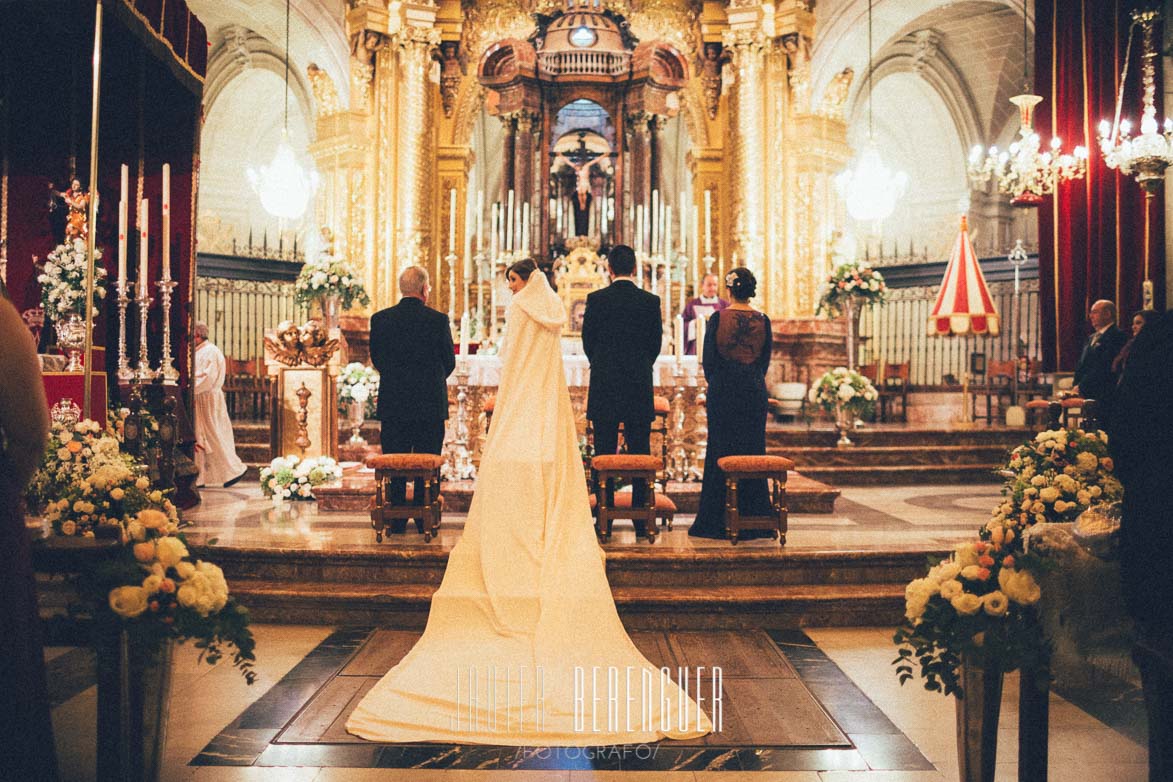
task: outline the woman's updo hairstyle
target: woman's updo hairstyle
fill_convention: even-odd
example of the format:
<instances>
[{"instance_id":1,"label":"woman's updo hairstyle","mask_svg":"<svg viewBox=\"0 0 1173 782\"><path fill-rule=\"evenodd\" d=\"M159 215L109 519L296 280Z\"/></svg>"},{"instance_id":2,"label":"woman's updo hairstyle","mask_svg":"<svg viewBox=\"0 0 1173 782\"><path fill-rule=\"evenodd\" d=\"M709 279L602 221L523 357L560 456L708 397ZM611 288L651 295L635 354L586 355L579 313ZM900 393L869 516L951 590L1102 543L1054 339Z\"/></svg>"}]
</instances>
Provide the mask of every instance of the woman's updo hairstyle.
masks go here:
<instances>
[{"instance_id":1,"label":"woman's updo hairstyle","mask_svg":"<svg viewBox=\"0 0 1173 782\"><path fill-rule=\"evenodd\" d=\"M756 295L757 279L748 268L739 267L729 271L725 278L725 283L731 294L736 300L747 301Z\"/></svg>"},{"instance_id":2,"label":"woman's updo hairstyle","mask_svg":"<svg viewBox=\"0 0 1173 782\"><path fill-rule=\"evenodd\" d=\"M508 267L506 277L510 273L516 274L522 281L527 281L532 273L537 270L537 265L531 258L525 258L514 263Z\"/></svg>"}]
</instances>

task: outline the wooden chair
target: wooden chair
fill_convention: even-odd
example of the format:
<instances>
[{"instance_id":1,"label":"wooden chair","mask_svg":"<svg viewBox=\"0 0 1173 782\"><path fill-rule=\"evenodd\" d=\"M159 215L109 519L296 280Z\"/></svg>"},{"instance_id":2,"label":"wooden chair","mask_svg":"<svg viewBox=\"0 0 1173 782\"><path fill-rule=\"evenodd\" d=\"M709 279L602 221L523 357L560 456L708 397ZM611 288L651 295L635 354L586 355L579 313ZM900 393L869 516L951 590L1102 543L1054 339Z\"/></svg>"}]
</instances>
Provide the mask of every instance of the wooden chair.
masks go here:
<instances>
[{"instance_id":1,"label":"wooden chair","mask_svg":"<svg viewBox=\"0 0 1173 782\"><path fill-rule=\"evenodd\" d=\"M375 470L376 494L372 502L370 514L372 527L375 531L376 542L381 542L385 531L390 527L393 533L402 534L408 519L415 519L417 528L423 534L425 543L437 535L440 528L443 500L440 490L440 468L443 463L442 456L427 454L383 454L366 458L366 466ZM406 496L403 504L393 504L390 498L390 484L392 480L406 480ZM422 497L415 497L414 481L421 481L423 486ZM397 521L403 521L402 525L392 523Z\"/></svg>"},{"instance_id":2,"label":"wooden chair","mask_svg":"<svg viewBox=\"0 0 1173 782\"><path fill-rule=\"evenodd\" d=\"M1000 417L1002 409L1002 400L1004 396L1012 405L1014 375L1017 369L1016 362L1012 360L988 362L985 382L972 387L971 410L973 419L983 418L988 423L993 423L995 418ZM981 396L985 398L985 416L978 414L978 401Z\"/></svg>"},{"instance_id":3,"label":"wooden chair","mask_svg":"<svg viewBox=\"0 0 1173 782\"><path fill-rule=\"evenodd\" d=\"M653 396L654 412L654 417L650 431L652 436L660 435L661 471L657 478L661 480L667 479L664 473L668 460L668 455L669 438L668 434L669 428L668 422L671 411L671 405L668 397L658 396Z\"/></svg>"},{"instance_id":4,"label":"wooden chair","mask_svg":"<svg viewBox=\"0 0 1173 782\"><path fill-rule=\"evenodd\" d=\"M764 455L742 456L725 456L718 460L718 466L726 476L725 519L728 535L734 546L738 543L740 533L745 530L773 530L780 545L785 545L788 523L788 513L786 489L788 471L794 469L795 463L786 457ZM770 491L771 511L768 515L756 516L744 516L740 511L738 500L739 482L748 479L764 479L773 484Z\"/></svg>"},{"instance_id":5,"label":"wooden chair","mask_svg":"<svg viewBox=\"0 0 1173 782\"><path fill-rule=\"evenodd\" d=\"M666 527L671 530L677 507L666 495L655 490L656 475L663 467L663 462L659 458L648 455L618 454L614 455L597 455L592 461L592 467L596 477L591 502L592 509L596 517L596 532L601 542L607 542L611 539L613 521L617 518L630 519L633 523L642 521L648 541L654 543L657 532L657 519L662 519ZM638 507L633 506L631 490L616 491L615 486L620 479L643 480L648 484L644 504Z\"/></svg>"},{"instance_id":6,"label":"wooden chair","mask_svg":"<svg viewBox=\"0 0 1173 782\"><path fill-rule=\"evenodd\" d=\"M899 420L906 423L908 419L907 414L908 394L910 379L910 361L897 364L887 364L882 369L877 387L879 394L880 417L884 421ZM899 416L892 410L899 401Z\"/></svg>"}]
</instances>

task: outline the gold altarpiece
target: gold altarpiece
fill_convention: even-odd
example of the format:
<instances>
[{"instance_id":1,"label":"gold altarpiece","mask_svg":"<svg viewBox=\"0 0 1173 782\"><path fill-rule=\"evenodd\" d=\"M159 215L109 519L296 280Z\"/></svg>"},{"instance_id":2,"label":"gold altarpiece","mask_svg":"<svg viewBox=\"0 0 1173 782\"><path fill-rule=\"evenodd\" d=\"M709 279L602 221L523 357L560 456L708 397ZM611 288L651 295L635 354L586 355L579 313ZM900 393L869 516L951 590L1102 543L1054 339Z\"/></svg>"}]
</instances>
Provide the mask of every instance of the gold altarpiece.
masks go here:
<instances>
[{"instance_id":1,"label":"gold altarpiece","mask_svg":"<svg viewBox=\"0 0 1173 782\"><path fill-rule=\"evenodd\" d=\"M830 268L830 243L845 219L831 180L850 160L843 110L851 73L841 74L817 100L811 95L809 57L817 20L808 0L781 0L774 5L737 0L730 3L682 0L604 1L601 8L625 21L636 41L668 47L690 66L677 98L665 112L681 115L690 140L686 156L692 202L702 216L704 193L710 191L713 270L721 273L735 265L747 265L759 275L762 307L775 319L805 319L813 316L820 280ZM334 230L338 252L363 266L374 310L396 301L395 282L403 266L419 262L432 272L435 308L448 310L449 190L456 188L458 215L467 209L474 123L483 106L496 115L500 97L478 80L479 63L503 41L524 41L535 32L535 14L556 15L566 4L549 0L444 0L437 4L374 0L348 0L345 22L351 48L349 105L343 105L326 72L311 68L318 131L311 151L324 180L317 199L317 219ZM691 223L689 245L703 248L704 225ZM455 220L457 254L465 247L465 219ZM502 119L529 132L534 124L528 115ZM533 143L534 157L521 165L541 166L545 148ZM480 161L480 165L517 165L516 156L507 161ZM651 133L665 116L650 116ZM462 301L452 308L459 318Z\"/></svg>"}]
</instances>

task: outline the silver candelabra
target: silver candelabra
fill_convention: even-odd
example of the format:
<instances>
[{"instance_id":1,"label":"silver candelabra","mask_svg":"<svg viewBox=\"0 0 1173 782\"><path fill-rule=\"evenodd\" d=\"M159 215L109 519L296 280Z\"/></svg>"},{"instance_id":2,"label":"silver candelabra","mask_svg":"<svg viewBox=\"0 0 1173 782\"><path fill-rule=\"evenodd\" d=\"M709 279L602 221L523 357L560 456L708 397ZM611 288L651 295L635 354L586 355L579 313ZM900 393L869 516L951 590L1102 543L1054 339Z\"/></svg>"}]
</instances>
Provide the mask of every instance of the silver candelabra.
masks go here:
<instances>
[{"instance_id":1,"label":"silver candelabra","mask_svg":"<svg viewBox=\"0 0 1173 782\"><path fill-rule=\"evenodd\" d=\"M177 283L169 278L159 280L156 284L159 289L162 306L163 334L162 356L158 373L167 385L177 385L179 377L179 372L173 365L173 359L171 353L171 327L170 316L172 295Z\"/></svg>"},{"instance_id":2,"label":"silver candelabra","mask_svg":"<svg viewBox=\"0 0 1173 782\"><path fill-rule=\"evenodd\" d=\"M670 467L669 471L673 479L679 481L687 481L689 474L689 461L688 454L685 444L685 421L686 417L684 373L680 358L675 361L673 372L674 386L674 394L672 406L673 412L673 422L670 439Z\"/></svg>"},{"instance_id":3,"label":"silver candelabra","mask_svg":"<svg viewBox=\"0 0 1173 782\"><path fill-rule=\"evenodd\" d=\"M473 480L476 476L476 469L471 457L469 446L468 403L468 384L469 372L467 360L462 356L458 361L455 372L457 383L456 412L453 428L453 440L448 451L448 457L443 468L445 480Z\"/></svg>"},{"instance_id":4,"label":"silver candelabra","mask_svg":"<svg viewBox=\"0 0 1173 782\"><path fill-rule=\"evenodd\" d=\"M691 477L695 480L702 480L704 464L707 456L707 438L708 434L707 425L706 395L707 383L702 370L698 365L696 386L697 390L695 403L696 411L696 419L695 436L696 440L695 455L690 470Z\"/></svg>"},{"instance_id":5,"label":"silver candelabra","mask_svg":"<svg viewBox=\"0 0 1173 782\"><path fill-rule=\"evenodd\" d=\"M155 371L151 369L149 364L147 335L149 311L152 299L149 295L148 286L143 282L136 282L136 302L139 308L139 330L140 334L139 341L139 361L133 377L140 382L147 383L153 381L156 375Z\"/></svg>"},{"instance_id":6,"label":"silver candelabra","mask_svg":"<svg viewBox=\"0 0 1173 782\"><path fill-rule=\"evenodd\" d=\"M117 376L120 382L129 383L136 375L129 365L126 353L126 320L127 310L130 299L127 295L126 282L122 281L118 284L116 301L118 309L119 326L118 341L118 363Z\"/></svg>"}]
</instances>

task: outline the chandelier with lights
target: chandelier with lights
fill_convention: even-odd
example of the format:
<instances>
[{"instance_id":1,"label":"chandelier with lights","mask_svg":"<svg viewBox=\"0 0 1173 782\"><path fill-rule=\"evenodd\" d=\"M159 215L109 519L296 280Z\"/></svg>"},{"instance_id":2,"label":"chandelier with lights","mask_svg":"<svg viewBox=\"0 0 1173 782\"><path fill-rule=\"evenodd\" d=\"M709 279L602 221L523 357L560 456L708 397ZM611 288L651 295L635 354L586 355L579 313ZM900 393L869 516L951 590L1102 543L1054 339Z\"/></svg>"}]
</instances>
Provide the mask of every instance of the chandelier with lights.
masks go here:
<instances>
[{"instance_id":1,"label":"chandelier with lights","mask_svg":"<svg viewBox=\"0 0 1173 782\"><path fill-rule=\"evenodd\" d=\"M284 124L281 138L271 163L256 170L250 167L246 172L248 180L260 199L262 206L267 212L280 219L295 220L301 217L305 212L318 184L318 175L316 171L306 171L297 160L288 136L290 12L290 0L287 0L285 34L285 91Z\"/></svg>"},{"instance_id":2,"label":"chandelier with lights","mask_svg":"<svg viewBox=\"0 0 1173 782\"><path fill-rule=\"evenodd\" d=\"M874 140L873 129L872 94L873 49L872 40L872 1L868 2L868 104L868 136L863 150L854 167L839 174L835 180L837 189L844 199L849 213L855 220L879 222L891 215L899 198L904 194L908 181L906 174L889 169L883 162Z\"/></svg>"},{"instance_id":3,"label":"chandelier with lights","mask_svg":"<svg viewBox=\"0 0 1173 782\"><path fill-rule=\"evenodd\" d=\"M1166 168L1173 164L1173 121L1165 118L1163 130L1158 127L1155 105L1155 73L1154 62L1156 55L1153 46L1153 23L1159 16L1158 11L1137 11L1132 13L1132 21L1117 101L1114 122L1103 120L1099 127L1100 146L1107 166L1135 177L1138 183L1151 195L1160 188ZM1143 30L1142 57L1143 111L1140 126L1140 135L1131 138L1131 122L1120 119L1123 95L1134 30L1138 24Z\"/></svg>"},{"instance_id":4,"label":"chandelier with lights","mask_svg":"<svg viewBox=\"0 0 1173 782\"><path fill-rule=\"evenodd\" d=\"M1040 136L1033 130L1033 111L1044 98L1029 92L1027 45L1027 15L1024 7L1023 18L1023 43L1024 93L1010 98L1010 102L1018 107L1021 125L1018 138L1004 152L993 146L986 150L979 146L972 148L967 172L974 187L983 187L993 178L998 191L1011 196L1011 204L1015 206L1032 207L1039 205L1045 196L1053 193L1060 182L1084 178L1087 170L1088 150L1083 146L1077 146L1070 155L1062 152L1062 140L1058 137L1053 137L1044 151Z\"/></svg>"}]
</instances>

